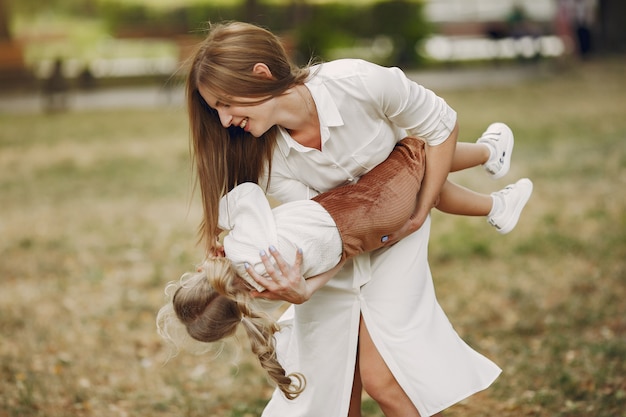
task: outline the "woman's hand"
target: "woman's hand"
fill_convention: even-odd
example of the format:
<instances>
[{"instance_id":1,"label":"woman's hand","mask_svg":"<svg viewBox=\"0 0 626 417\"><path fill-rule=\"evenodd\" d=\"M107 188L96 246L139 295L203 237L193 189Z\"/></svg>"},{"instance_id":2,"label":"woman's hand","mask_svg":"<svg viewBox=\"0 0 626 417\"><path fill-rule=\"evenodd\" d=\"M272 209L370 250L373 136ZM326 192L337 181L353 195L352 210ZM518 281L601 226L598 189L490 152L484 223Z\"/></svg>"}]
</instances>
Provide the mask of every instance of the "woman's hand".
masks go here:
<instances>
[{"instance_id":1,"label":"woman's hand","mask_svg":"<svg viewBox=\"0 0 626 417\"><path fill-rule=\"evenodd\" d=\"M266 288L265 292L251 291L251 296L275 300L281 300L296 304L300 304L308 300L311 296L314 290L308 286L306 281L302 275L301 268L303 255L300 249L297 251L294 265L289 265L274 247L270 247L269 250L275 262L275 265L265 251L261 251L261 259L265 267L267 273L271 279L265 277L258 274L251 265L246 265L246 270L251 277L262 286Z\"/></svg>"},{"instance_id":2,"label":"woman's hand","mask_svg":"<svg viewBox=\"0 0 626 417\"><path fill-rule=\"evenodd\" d=\"M407 236L421 228L430 213L430 207L418 205L415 212L413 214L398 231L383 237L382 241L385 246L390 246ZM433 205L436 208L439 203L439 195Z\"/></svg>"},{"instance_id":3,"label":"woman's hand","mask_svg":"<svg viewBox=\"0 0 626 417\"><path fill-rule=\"evenodd\" d=\"M396 243L400 240L418 230L422 226L426 219L430 211L419 212L419 211L411 216L400 229L388 235L383 237L384 246L388 246L392 245Z\"/></svg>"}]
</instances>

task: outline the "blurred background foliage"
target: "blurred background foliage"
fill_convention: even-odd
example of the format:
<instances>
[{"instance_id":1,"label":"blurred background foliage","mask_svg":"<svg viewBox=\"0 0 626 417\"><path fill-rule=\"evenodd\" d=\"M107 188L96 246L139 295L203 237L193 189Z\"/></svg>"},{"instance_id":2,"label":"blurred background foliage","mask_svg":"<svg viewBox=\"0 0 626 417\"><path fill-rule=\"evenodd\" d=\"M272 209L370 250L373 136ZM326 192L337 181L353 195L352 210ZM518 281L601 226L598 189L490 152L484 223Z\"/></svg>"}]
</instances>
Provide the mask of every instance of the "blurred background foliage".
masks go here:
<instances>
[{"instance_id":1,"label":"blurred background foliage","mask_svg":"<svg viewBox=\"0 0 626 417\"><path fill-rule=\"evenodd\" d=\"M470 59L461 58L465 62L521 61L560 55L568 46L566 41L560 42L556 20L557 0L528 1L462 0L182 0L49 0L44 3L38 0L0 0L0 89L21 85L33 87L50 74L55 60L64 60L63 70L65 78L76 79L86 67L97 73L96 78L123 79L110 68L124 66L127 75L133 71L131 82L155 81L154 73L166 78L174 75L202 37L209 21L238 20L260 24L280 35L298 64L306 64L311 59L324 61L345 57L362 58L384 65L412 69L458 63L459 51L470 51ZM595 4L593 35L596 49L623 52L626 48L626 30L623 24L626 2L615 0L580 0ZM525 34L520 35L511 22L516 9L517 25L523 22ZM431 15L433 9L439 10L438 20ZM485 56L486 51L499 56ZM490 17L478 16L486 11ZM483 56L473 54L477 49ZM113 60L128 60L122 63Z\"/></svg>"},{"instance_id":2,"label":"blurred background foliage","mask_svg":"<svg viewBox=\"0 0 626 417\"><path fill-rule=\"evenodd\" d=\"M5 39L16 38L23 44L30 44L33 39L48 44L63 40L74 55L82 49L84 61L91 58L90 49L113 39L126 39L163 40L183 42L191 37L201 37L209 21L236 20L252 22L269 28L284 37L299 63L306 63L311 55L324 60L334 58L333 50L352 47L364 42L370 44L376 41L381 53L364 57L383 64L398 63L413 67L419 65L421 58L415 46L431 31L423 16L423 2L406 0L344 2L260 1L204 1L182 0L167 2L104 0L51 0L42 5L38 0L0 0L1 20ZM24 51L27 63L51 58L49 52L37 51L37 47ZM67 51L52 47L56 55L69 55Z\"/></svg>"},{"instance_id":3,"label":"blurred background foliage","mask_svg":"<svg viewBox=\"0 0 626 417\"><path fill-rule=\"evenodd\" d=\"M201 33L208 21L235 20L257 23L285 36L292 46L297 57L319 56L323 59L331 58L333 50L344 47L351 47L363 40L371 40L385 36L391 40L393 45L388 55L380 63L398 62L410 66L415 66L421 61L415 45L429 33L429 26L424 20L422 2L399 0L381 2L361 3L332 2L319 4L298 2L281 2L262 4L251 2L244 7L240 4L199 3L183 7L157 8L145 5L110 2L103 5L102 14L108 29L113 33L124 35L135 33L146 35Z\"/></svg>"}]
</instances>

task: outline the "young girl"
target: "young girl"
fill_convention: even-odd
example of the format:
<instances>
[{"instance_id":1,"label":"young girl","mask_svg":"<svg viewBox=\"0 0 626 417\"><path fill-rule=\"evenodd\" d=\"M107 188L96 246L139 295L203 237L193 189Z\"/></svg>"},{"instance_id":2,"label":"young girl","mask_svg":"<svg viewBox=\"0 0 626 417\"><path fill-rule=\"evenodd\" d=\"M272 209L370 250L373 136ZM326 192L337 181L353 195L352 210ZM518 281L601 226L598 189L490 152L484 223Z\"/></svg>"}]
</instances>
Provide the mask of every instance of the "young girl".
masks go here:
<instances>
[{"instance_id":1,"label":"young girl","mask_svg":"<svg viewBox=\"0 0 626 417\"><path fill-rule=\"evenodd\" d=\"M418 138L407 137L400 141L386 160L361 177L357 183L339 187L308 200L289 202L272 209L262 189L255 183L247 182L237 186L221 199L219 207L219 225L225 232L222 256L207 258L197 274L185 277L172 295L172 301L160 311L157 321L161 335L175 344L181 344L167 332L180 320L191 337L202 342L213 342L233 334L238 323L251 319L246 327L253 352L257 354L262 365L287 398L296 398L304 387L304 377L298 373L287 375L276 359L273 335L280 328L251 301L248 289L238 279L243 278L250 286L261 292L266 290L245 271L251 263L257 274L268 275L258 253L261 248L275 247L289 263L294 263L297 253L304 251L308 256L301 264L302 275L307 278L317 276L343 264L347 260L361 253L381 248L389 234L401 227L414 211L425 168L424 142ZM514 227L532 191L532 183L525 178L517 182L517 187L510 186L494 194L494 201L508 207L507 232ZM459 202L455 187L443 187L439 202L458 214L463 214L471 201Z\"/></svg>"}]
</instances>

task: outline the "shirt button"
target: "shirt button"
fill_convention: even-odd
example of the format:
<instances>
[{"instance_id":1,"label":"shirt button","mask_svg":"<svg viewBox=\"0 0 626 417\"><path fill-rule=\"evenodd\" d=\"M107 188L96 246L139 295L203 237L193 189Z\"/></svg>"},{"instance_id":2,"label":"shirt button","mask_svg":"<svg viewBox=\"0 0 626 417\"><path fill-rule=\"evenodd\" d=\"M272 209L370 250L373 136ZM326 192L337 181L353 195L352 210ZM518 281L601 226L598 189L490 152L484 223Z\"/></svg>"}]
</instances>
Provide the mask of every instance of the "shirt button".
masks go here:
<instances>
[{"instance_id":1,"label":"shirt button","mask_svg":"<svg viewBox=\"0 0 626 417\"><path fill-rule=\"evenodd\" d=\"M335 164L334 164L330 166L332 167L331 168L335 169L339 167Z\"/></svg>"}]
</instances>

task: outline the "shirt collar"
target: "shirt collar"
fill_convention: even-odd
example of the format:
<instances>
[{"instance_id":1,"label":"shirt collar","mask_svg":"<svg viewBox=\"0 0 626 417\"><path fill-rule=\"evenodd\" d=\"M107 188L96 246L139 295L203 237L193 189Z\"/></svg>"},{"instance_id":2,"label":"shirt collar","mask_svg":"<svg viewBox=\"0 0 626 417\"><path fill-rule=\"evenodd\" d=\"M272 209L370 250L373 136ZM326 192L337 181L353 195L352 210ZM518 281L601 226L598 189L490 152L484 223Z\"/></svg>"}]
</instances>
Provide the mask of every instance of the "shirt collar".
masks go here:
<instances>
[{"instance_id":1,"label":"shirt collar","mask_svg":"<svg viewBox=\"0 0 626 417\"><path fill-rule=\"evenodd\" d=\"M279 127L278 137L277 144L278 148L282 153L285 157L289 154L292 149L299 152L305 152L309 150L294 140L287 131L287 130L280 126Z\"/></svg>"},{"instance_id":2,"label":"shirt collar","mask_svg":"<svg viewBox=\"0 0 626 417\"><path fill-rule=\"evenodd\" d=\"M330 138L330 128L345 125L338 108L330 93L320 77L313 76L312 78L305 82L305 86L308 88L312 95L317 108L318 115L320 122L320 130L322 137L322 144L326 143ZM289 134L284 128L280 127L279 132L283 139L278 141L278 147L286 157L292 149L304 153L307 149L291 138Z\"/></svg>"},{"instance_id":3,"label":"shirt collar","mask_svg":"<svg viewBox=\"0 0 626 417\"><path fill-rule=\"evenodd\" d=\"M306 81L305 85L311 93L316 104L321 126L331 127L342 126L344 123L338 108L322 78L320 77L313 76L310 80Z\"/></svg>"}]
</instances>

